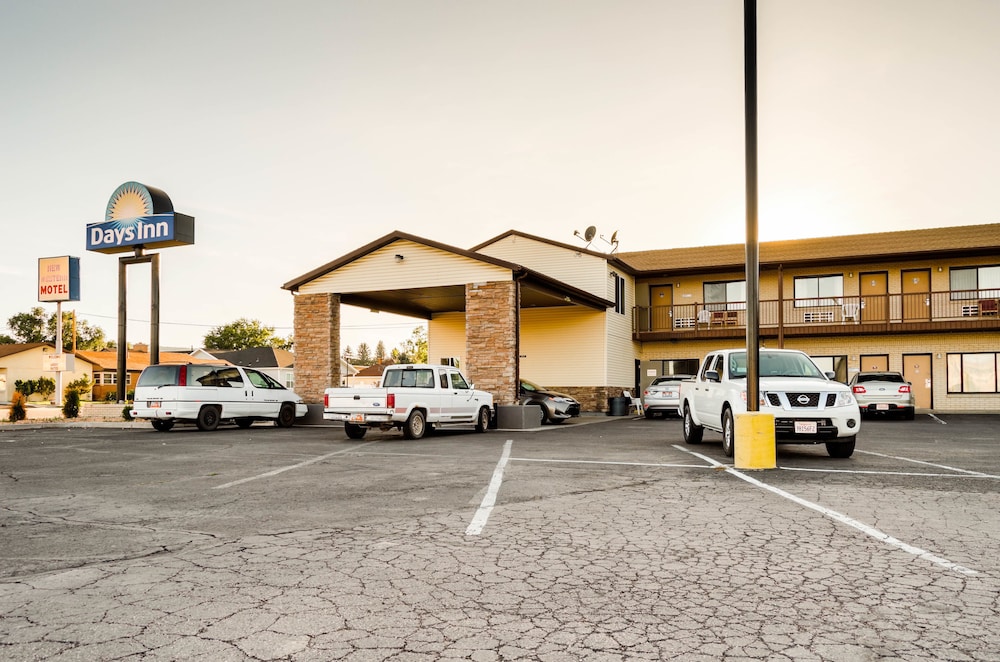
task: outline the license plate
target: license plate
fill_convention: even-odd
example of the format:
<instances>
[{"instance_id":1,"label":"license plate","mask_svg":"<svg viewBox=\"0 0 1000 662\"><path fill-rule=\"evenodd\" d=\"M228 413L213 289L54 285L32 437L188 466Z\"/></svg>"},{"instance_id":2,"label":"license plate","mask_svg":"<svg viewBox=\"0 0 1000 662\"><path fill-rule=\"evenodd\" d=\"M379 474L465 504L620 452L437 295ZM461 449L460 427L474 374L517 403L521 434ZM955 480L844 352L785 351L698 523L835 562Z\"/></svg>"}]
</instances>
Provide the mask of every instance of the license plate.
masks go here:
<instances>
[{"instance_id":1,"label":"license plate","mask_svg":"<svg viewBox=\"0 0 1000 662\"><path fill-rule=\"evenodd\" d=\"M818 430L816 421L796 421L794 424L794 431L798 434L816 434Z\"/></svg>"},{"instance_id":2,"label":"license plate","mask_svg":"<svg viewBox=\"0 0 1000 662\"><path fill-rule=\"evenodd\" d=\"M161 402L159 401L148 401L147 404L148 408L160 408L161 406Z\"/></svg>"},{"instance_id":3,"label":"license plate","mask_svg":"<svg viewBox=\"0 0 1000 662\"><path fill-rule=\"evenodd\" d=\"M876 410L887 410L890 408L888 404L884 404L880 403L881 404L876 404Z\"/></svg>"},{"instance_id":4,"label":"license plate","mask_svg":"<svg viewBox=\"0 0 1000 662\"><path fill-rule=\"evenodd\" d=\"M365 420L364 414L351 414L349 417L349 422L356 423L363 423Z\"/></svg>"}]
</instances>

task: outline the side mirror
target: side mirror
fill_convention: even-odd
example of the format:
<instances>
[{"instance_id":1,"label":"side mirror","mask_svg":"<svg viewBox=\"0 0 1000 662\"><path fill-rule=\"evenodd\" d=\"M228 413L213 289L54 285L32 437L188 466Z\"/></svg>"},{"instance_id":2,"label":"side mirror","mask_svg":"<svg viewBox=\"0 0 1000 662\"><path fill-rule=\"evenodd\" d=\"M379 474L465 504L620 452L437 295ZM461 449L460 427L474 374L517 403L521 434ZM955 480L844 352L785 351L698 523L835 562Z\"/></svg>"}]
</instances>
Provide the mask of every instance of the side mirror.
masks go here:
<instances>
[{"instance_id":1,"label":"side mirror","mask_svg":"<svg viewBox=\"0 0 1000 662\"><path fill-rule=\"evenodd\" d=\"M717 382L721 382L721 378L719 372L715 370L707 370L705 373L705 377L707 381Z\"/></svg>"},{"instance_id":2,"label":"side mirror","mask_svg":"<svg viewBox=\"0 0 1000 662\"><path fill-rule=\"evenodd\" d=\"M836 373L831 371L827 371L823 373L830 381L835 380L836 376Z\"/></svg>"}]
</instances>

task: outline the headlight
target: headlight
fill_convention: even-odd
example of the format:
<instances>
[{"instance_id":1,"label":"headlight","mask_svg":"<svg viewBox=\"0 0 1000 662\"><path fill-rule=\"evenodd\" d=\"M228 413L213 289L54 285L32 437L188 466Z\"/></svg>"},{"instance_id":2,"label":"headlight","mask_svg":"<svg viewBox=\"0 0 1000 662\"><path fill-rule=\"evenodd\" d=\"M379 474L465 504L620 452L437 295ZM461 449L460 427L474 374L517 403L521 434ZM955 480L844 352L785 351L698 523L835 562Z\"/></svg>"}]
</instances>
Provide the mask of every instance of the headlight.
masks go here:
<instances>
[{"instance_id":1,"label":"headlight","mask_svg":"<svg viewBox=\"0 0 1000 662\"><path fill-rule=\"evenodd\" d=\"M837 392L837 397L836 401L835 406L848 406L856 404L856 401L852 393L848 391Z\"/></svg>"},{"instance_id":2,"label":"headlight","mask_svg":"<svg viewBox=\"0 0 1000 662\"><path fill-rule=\"evenodd\" d=\"M763 392L759 392L759 406L765 406L766 404L765 397ZM747 402L747 391L741 391L741 398L744 404L748 403Z\"/></svg>"},{"instance_id":3,"label":"headlight","mask_svg":"<svg viewBox=\"0 0 1000 662\"><path fill-rule=\"evenodd\" d=\"M554 400L553 401L561 403L570 404L574 403L575 401L569 398L561 397L554 397L550 399Z\"/></svg>"}]
</instances>

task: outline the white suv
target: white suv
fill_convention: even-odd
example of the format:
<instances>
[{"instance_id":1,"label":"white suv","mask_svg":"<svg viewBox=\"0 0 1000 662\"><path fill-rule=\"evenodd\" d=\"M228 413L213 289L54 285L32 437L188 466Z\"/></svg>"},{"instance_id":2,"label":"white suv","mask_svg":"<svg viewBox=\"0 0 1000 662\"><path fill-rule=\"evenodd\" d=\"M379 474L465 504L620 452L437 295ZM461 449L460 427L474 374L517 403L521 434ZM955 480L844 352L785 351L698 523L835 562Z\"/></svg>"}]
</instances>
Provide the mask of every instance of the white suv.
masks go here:
<instances>
[{"instance_id":1,"label":"white suv","mask_svg":"<svg viewBox=\"0 0 1000 662\"><path fill-rule=\"evenodd\" d=\"M270 376L253 369L227 365L187 364L152 365L143 370L136 385L131 416L136 419L150 420L157 431L168 431L178 422L194 422L200 430L209 431L216 429L220 422L231 420L242 428L248 428L255 420L274 420L279 427L291 427L295 419L307 414L307 407L300 396L284 387Z\"/></svg>"}]
</instances>

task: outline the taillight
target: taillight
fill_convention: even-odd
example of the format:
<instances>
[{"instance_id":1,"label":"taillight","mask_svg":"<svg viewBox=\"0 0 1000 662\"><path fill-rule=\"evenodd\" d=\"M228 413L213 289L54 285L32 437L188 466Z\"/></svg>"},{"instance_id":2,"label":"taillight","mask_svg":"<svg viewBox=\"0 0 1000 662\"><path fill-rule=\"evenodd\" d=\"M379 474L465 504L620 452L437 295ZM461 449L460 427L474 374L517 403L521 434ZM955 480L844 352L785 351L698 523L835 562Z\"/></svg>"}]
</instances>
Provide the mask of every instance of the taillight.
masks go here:
<instances>
[{"instance_id":1,"label":"taillight","mask_svg":"<svg viewBox=\"0 0 1000 662\"><path fill-rule=\"evenodd\" d=\"M187 366L182 364L179 368L178 383L179 386L186 386L186 380Z\"/></svg>"},{"instance_id":2,"label":"taillight","mask_svg":"<svg viewBox=\"0 0 1000 662\"><path fill-rule=\"evenodd\" d=\"M861 394L866 393L866 388L860 385L856 385L852 387L852 391L857 394Z\"/></svg>"},{"instance_id":3,"label":"taillight","mask_svg":"<svg viewBox=\"0 0 1000 662\"><path fill-rule=\"evenodd\" d=\"M328 408L329 406L329 398L328 394L324 393L324 408Z\"/></svg>"},{"instance_id":4,"label":"taillight","mask_svg":"<svg viewBox=\"0 0 1000 662\"><path fill-rule=\"evenodd\" d=\"M901 393L908 393L912 390L911 389L910 385L906 384L908 385L903 385L899 387L898 392Z\"/></svg>"},{"instance_id":5,"label":"taillight","mask_svg":"<svg viewBox=\"0 0 1000 662\"><path fill-rule=\"evenodd\" d=\"M395 397L394 393L389 393L387 396L387 400L386 404L387 408L394 409L395 407Z\"/></svg>"}]
</instances>

